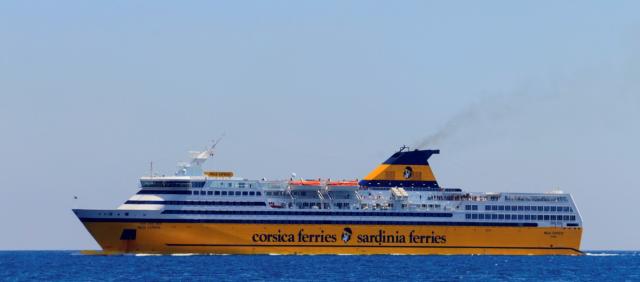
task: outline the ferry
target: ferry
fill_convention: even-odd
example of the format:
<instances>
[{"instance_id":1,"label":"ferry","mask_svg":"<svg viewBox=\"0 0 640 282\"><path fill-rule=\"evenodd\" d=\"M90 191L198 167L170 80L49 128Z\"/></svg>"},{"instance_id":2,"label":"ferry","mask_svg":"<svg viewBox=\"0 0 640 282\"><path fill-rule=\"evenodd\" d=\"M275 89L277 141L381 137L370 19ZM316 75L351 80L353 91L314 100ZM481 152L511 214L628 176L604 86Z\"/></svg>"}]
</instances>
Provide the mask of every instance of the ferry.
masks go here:
<instances>
[{"instance_id":1,"label":"ferry","mask_svg":"<svg viewBox=\"0 0 640 282\"><path fill-rule=\"evenodd\" d=\"M141 177L137 192L116 209L73 209L75 214L102 249L101 254L143 253L148 254L196 253L217 254L326 254L503 255L581 255L582 219L571 195L560 191L544 193L468 192L461 189L440 187L428 161L440 150L411 150L404 146L379 165L361 180L303 179L294 176L285 180L249 179L235 176L233 172L203 170L204 161L214 156L215 144L206 150L191 153L189 162L180 164L177 172L171 176L159 176L151 172L149 176Z\"/></svg>"}]
</instances>

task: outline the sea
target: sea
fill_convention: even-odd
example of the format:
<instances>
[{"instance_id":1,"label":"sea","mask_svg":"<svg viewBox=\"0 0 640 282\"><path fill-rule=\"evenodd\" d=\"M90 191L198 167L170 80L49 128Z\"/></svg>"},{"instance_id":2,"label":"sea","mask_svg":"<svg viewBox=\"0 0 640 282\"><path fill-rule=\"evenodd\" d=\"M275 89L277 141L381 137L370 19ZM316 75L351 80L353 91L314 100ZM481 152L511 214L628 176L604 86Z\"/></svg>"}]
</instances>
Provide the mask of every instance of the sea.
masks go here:
<instances>
[{"instance_id":1,"label":"sea","mask_svg":"<svg viewBox=\"0 0 640 282\"><path fill-rule=\"evenodd\" d=\"M420 281L632 281L640 281L640 251L587 251L584 256L432 256L376 255L367 256L345 255L292 256L278 255L205 255L185 254L163 255L128 255L108 256L84 255L77 251L1 251L0 256L0 279L4 281L210 281Z\"/></svg>"}]
</instances>

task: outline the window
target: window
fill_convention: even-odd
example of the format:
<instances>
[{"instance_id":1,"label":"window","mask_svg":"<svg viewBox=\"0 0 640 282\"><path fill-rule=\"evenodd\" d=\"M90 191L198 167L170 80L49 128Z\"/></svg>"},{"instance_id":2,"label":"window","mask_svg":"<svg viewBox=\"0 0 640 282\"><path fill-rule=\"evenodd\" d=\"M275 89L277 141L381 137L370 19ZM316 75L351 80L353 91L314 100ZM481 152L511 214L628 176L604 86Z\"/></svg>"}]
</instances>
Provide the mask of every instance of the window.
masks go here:
<instances>
[{"instance_id":1,"label":"window","mask_svg":"<svg viewBox=\"0 0 640 282\"><path fill-rule=\"evenodd\" d=\"M504 210L504 206L500 205L499 207L498 205L498 210L502 210L500 211Z\"/></svg>"},{"instance_id":2,"label":"window","mask_svg":"<svg viewBox=\"0 0 640 282\"><path fill-rule=\"evenodd\" d=\"M256 192L256 196L261 196L261 192Z\"/></svg>"},{"instance_id":3,"label":"window","mask_svg":"<svg viewBox=\"0 0 640 282\"><path fill-rule=\"evenodd\" d=\"M238 188L245 188L245 183L241 182L243 183L238 183Z\"/></svg>"},{"instance_id":4,"label":"window","mask_svg":"<svg viewBox=\"0 0 640 282\"><path fill-rule=\"evenodd\" d=\"M550 218L553 222L554 221L556 220L556 215L551 215Z\"/></svg>"},{"instance_id":5,"label":"window","mask_svg":"<svg viewBox=\"0 0 640 282\"><path fill-rule=\"evenodd\" d=\"M524 219L527 220L531 220L530 215L524 215Z\"/></svg>"},{"instance_id":6,"label":"window","mask_svg":"<svg viewBox=\"0 0 640 282\"><path fill-rule=\"evenodd\" d=\"M250 191L249 194L250 196L254 196L255 195L255 191Z\"/></svg>"},{"instance_id":7,"label":"window","mask_svg":"<svg viewBox=\"0 0 640 282\"><path fill-rule=\"evenodd\" d=\"M524 207L522 206L518 206L518 211L523 211L524 209Z\"/></svg>"},{"instance_id":8,"label":"window","mask_svg":"<svg viewBox=\"0 0 640 282\"><path fill-rule=\"evenodd\" d=\"M547 221L550 219L549 215L544 215L544 220Z\"/></svg>"},{"instance_id":9,"label":"window","mask_svg":"<svg viewBox=\"0 0 640 282\"><path fill-rule=\"evenodd\" d=\"M499 220L504 220L505 218L504 214L499 214L498 217Z\"/></svg>"},{"instance_id":10,"label":"window","mask_svg":"<svg viewBox=\"0 0 640 282\"><path fill-rule=\"evenodd\" d=\"M192 191L193 196L194 195L197 195L198 193L198 191Z\"/></svg>"},{"instance_id":11,"label":"window","mask_svg":"<svg viewBox=\"0 0 640 282\"><path fill-rule=\"evenodd\" d=\"M233 187L233 184L232 183L228 183L228 187Z\"/></svg>"},{"instance_id":12,"label":"window","mask_svg":"<svg viewBox=\"0 0 640 282\"><path fill-rule=\"evenodd\" d=\"M227 195L227 191L221 191L221 195L226 196Z\"/></svg>"},{"instance_id":13,"label":"window","mask_svg":"<svg viewBox=\"0 0 640 282\"><path fill-rule=\"evenodd\" d=\"M513 211L517 211L517 206L511 206L511 210Z\"/></svg>"},{"instance_id":14,"label":"window","mask_svg":"<svg viewBox=\"0 0 640 282\"><path fill-rule=\"evenodd\" d=\"M537 218L539 220L543 220L543 215L538 215Z\"/></svg>"},{"instance_id":15,"label":"window","mask_svg":"<svg viewBox=\"0 0 640 282\"><path fill-rule=\"evenodd\" d=\"M478 206L477 205L473 205L472 208L472 210L478 210Z\"/></svg>"},{"instance_id":16,"label":"window","mask_svg":"<svg viewBox=\"0 0 640 282\"><path fill-rule=\"evenodd\" d=\"M544 206L544 211L547 212L551 209L550 208L549 206Z\"/></svg>"},{"instance_id":17,"label":"window","mask_svg":"<svg viewBox=\"0 0 640 282\"><path fill-rule=\"evenodd\" d=\"M480 214L478 215L479 219L485 219L485 214Z\"/></svg>"},{"instance_id":18,"label":"window","mask_svg":"<svg viewBox=\"0 0 640 282\"><path fill-rule=\"evenodd\" d=\"M505 220L510 220L511 219L511 215L510 214L506 214L505 216Z\"/></svg>"},{"instance_id":19,"label":"window","mask_svg":"<svg viewBox=\"0 0 640 282\"><path fill-rule=\"evenodd\" d=\"M216 195L220 195L220 191L216 191L215 190L214 195L218 196Z\"/></svg>"},{"instance_id":20,"label":"window","mask_svg":"<svg viewBox=\"0 0 640 282\"><path fill-rule=\"evenodd\" d=\"M510 211L511 210L511 206L506 206L504 207L506 211Z\"/></svg>"},{"instance_id":21,"label":"window","mask_svg":"<svg viewBox=\"0 0 640 282\"><path fill-rule=\"evenodd\" d=\"M249 193L247 191L243 191L242 194L243 196L247 196Z\"/></svg>"},{"instance_id":22,"label":"window","mask_svg":"<svg viewBox=\"0 0 640 282\"><path fill-rule=\"evenodd\" d=\"M491 219L495 220L496 218L497 220L497 214L492 214L491 217Z\"/></svg>"},{"instance_id":23,"label":"window","mask_svg":"<svg viewBox=\"0 0 640 282\"><path fill-rule=\"evenodd\" d=\"M465 215L466 219L471 219L471 214L467 214Z\"/></svg>"},{"instance_id":24,"label":"window","mask_svg":"<svg viewBox=\"0 0 640 282\"><path fill-rule=\"evenodd\" d=\"M478 219L478 214L472 214L472 219Z\"/></svg>"},{"instance_id":25,"label":"window","mask_svg":"<svg viewBox=\"0 0 640 282\"><path fill-rule=\"evenodd\" d=\"M485 210L490 210L491 209L489 205L484 206L485 208Z\"/></svg>"},{"instance_id":26,"label":"window","mask_svg":"<svg viewBox=\"0 0 640 282\"><path fill-rule=\"evenodd\" d=\"M465 210L471 210L471 205L465 205Z\"/></svg>"},{"instance_id":27,"label":"window","mask_svg":"<svg viewBox=\"0 0 640 282\"><path fill-rule=\"evenodd\" d=\"M241 192L240 191L236 191L235 194L236 196L240 196L241 194Z\"/></svg>"},{"instance_id":28,"label":"window","mask_svg":"<svg viewBox=\"0 0 640 282\"><path fill-rule=\"evenodd\" d=\"M207 195L213 195L213 191L207 191Z\"/></svg>"},{"instance_id":29,"label":"window","mask_svg":"<svg viewBox=\"0 0 640 282\"><path fill-rule=\"evenodd\" d=\"M530 211L530 206L524 206L524 210L526 211Z\"/></svg>"},{"instance_id":30,"label":"window","mask_svg":"<svg viewBox=\"0 0 640 282\"><path fill-rule=\"evenodd\" d=\"M519 216L518 214L518 220L523 220L524 219L524 215L520 214Z\"/></svg>"},{"instance_id":31,"label":"window","mask_svg":"<svg viewBox=\"0 0 640 282\"><path fill-rule=\"evenodd\" d=\"M553 212L557 211L556 210L556 208L557 207L554 206L550 207L550 211Z\"/></svg>"}]
</instances>

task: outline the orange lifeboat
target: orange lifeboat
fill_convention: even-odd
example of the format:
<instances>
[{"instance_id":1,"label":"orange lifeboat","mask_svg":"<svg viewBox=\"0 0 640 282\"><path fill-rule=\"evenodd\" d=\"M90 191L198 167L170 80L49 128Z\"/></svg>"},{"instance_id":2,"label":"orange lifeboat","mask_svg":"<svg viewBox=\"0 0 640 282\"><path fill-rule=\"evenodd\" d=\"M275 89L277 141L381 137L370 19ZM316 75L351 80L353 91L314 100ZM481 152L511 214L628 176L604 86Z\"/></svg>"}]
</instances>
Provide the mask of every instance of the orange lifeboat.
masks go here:
<instances>
[{"instance_id":1,"label":"orange lifeboat","mask_svg":"<svg viewBox=\"0 0 640 282\"><path fill-rule=\"evenodd\" d=\"M303 186L320 186L321 184L322 183L318 180L293 180L289 182L290 185Z\"/></svg>"},{"instance_id":2,"label":"orange lifeboat","mask_svg":"<svg viewBox=\"0 0 640 282\"><path fill-rule=\"evenodd\" d=\"M289 186L291 190L302 191L316 191L322 189L324 185L323 184L320 180L293 180L289 181Z\"/></svg>"},{"instance_id":3,"label":"orange lifeboat","mask_svg":"<svg viewBox=\"0 0 640 282\"><path fill-rule=\"evenodd\" d=\"M327 183L327 187L328 187L330 191L353 191L358 189L359 187L358 180L345 180L341 181L330 181Z\"/></svg>"}]
</instances>

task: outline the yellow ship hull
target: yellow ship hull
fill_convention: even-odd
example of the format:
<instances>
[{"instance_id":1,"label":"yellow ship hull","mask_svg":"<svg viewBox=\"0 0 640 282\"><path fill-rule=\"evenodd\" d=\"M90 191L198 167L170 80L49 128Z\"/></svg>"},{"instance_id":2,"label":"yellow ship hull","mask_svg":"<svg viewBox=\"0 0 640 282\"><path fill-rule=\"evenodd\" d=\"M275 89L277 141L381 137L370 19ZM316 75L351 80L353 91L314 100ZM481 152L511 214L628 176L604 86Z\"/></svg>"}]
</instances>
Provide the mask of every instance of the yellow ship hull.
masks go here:
<instances>
[{"instance_id":1,"label":"yellow ship hull","mask_svg":"<svg viewBox=\"0 0 640 282\"><path fill-rule=\"evenodd\" d=\"M432 226L386 225L352 225L330 224L320 225L278 224L194 223L104 222L84 222L85 226L106 253L158 253L162 254L177 253L248 254L353 254L372 255L376 254L449 255L580 255L581 228L544 227ZM123 230L127 230L128 235L123 236Z\"/></svg>"}]
</instances>

